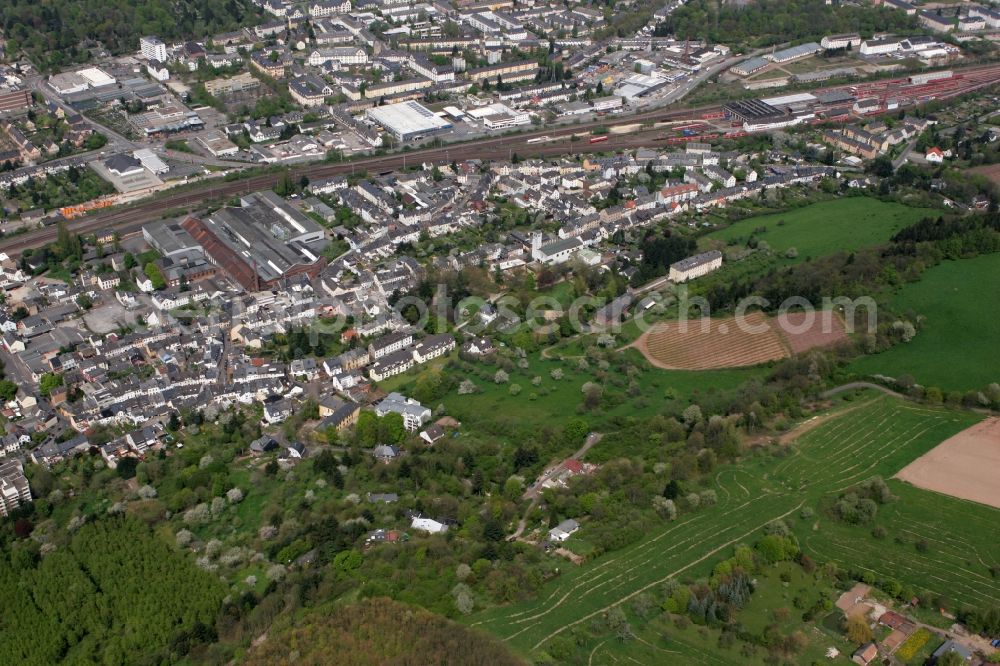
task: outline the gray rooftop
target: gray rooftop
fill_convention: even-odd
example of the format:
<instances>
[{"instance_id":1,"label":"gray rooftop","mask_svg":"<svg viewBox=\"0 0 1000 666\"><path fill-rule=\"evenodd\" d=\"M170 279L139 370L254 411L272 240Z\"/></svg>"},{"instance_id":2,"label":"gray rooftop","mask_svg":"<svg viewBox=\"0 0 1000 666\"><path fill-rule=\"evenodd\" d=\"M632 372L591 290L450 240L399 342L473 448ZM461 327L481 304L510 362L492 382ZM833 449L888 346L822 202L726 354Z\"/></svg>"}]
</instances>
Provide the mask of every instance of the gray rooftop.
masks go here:
<instances>
[{"instance_id":1,"label":"gray rooftop","mask_svg":"<svg viewBox=\"0 0 1000 666\"><path fill-rule=\"evenodd\" d=\"M713 250L702 253L692 256L671 264L670 268L680 271L686 271L722 257L722 253L717 250Z\"/></svg>"}]
</instances>

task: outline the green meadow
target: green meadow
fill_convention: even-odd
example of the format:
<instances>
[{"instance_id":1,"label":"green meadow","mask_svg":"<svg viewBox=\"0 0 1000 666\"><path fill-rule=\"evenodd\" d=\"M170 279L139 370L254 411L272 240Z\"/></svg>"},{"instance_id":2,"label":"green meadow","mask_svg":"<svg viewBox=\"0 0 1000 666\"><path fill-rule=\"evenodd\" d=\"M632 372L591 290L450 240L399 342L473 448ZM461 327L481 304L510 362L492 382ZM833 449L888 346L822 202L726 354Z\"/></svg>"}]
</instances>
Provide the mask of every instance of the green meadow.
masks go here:
<instances>
[{"instance_id":1,"label":"green meadow","mask_svg":"<svg viewBox=\"0 0 1000 666\"><path fill-rule=\"evenodd\" d=\"M891 299L892 309L904 314L912 313L923 319L920 329L913 341L896 345L886 352L861 358L852 364L851 369L862 374L881 374L897 377L904 374L912 375L918 383L927 386L936 386L946 391L980 389L992 382L1000 382L1000 287L1000 253L968 259L945 262L926 271L920 281L903 286Z\"/></svg>"},{"instance_id":2,"label":"green meadow","mask_svg":"<svg viewBox=\"0 0 1000 666\"><path fill-rule=\"evenodd\" d=\"M1000 581L990 575L989 566L1000 561L1000 545L994 537L997 511L891 482L898 499L880 508L878 522L887 526L889 537L876 539L870 526L848 526L823 513L822 503L874 476L891 477L906 464L981 418L974 413L922 407L884 396L865 395L862 401L801 435L782 457L756 456L722 469L716 477L717 505L691 513L682 513L676 521L652 525L645 540L578 567L568 566L535 600L488 610L470 617L468 622L496 634L522 654L540 656L554 640L584 632L594 619L644 593L656 595L664 581L704 577L739 544L754 542L768 523L781 519L793 529L805 551L819 562L832 561L847 569L868 572L878 580L893 579L903 585L944 595L954 602L978 606L1000 597ZM762 663L762 659L745 659L736 653L726 653L699 632L667 632L674 640L658 641L643 628L638 634L643 641L593 643L594 651L609 651L642 663L657 663L671 654L687 657L693 663ZM758 607L768 614L782 592L773 590L752 601L744 613ZM833 637L823 635L810 642L810 655ZM913 544L925 540L931 547L919 551ZM586 539L585 522L579 536Z\"/></svg>"},{"instance_id":3,"label":"green meadow","mask_svg":"<svg viewBox=\"0 0 1000 666\"><path fill-rule=\"evenodd\" d=\"M798 253L797 258L784 260L787 264L802 261L809 257L816 258L842 251L848 252L887 242L900 229L925 217L938 214L935 210L911 207L866 197L843 197L780 213L757 216L741 220L727 227L710 233L702 239L702 246L708 246L714 240L743 246L752 235L761 241L766 241L777 254L783 256L788 249L795 248ZM755 232L762 227L767 230Z\"/></svg>"}]
</instances>

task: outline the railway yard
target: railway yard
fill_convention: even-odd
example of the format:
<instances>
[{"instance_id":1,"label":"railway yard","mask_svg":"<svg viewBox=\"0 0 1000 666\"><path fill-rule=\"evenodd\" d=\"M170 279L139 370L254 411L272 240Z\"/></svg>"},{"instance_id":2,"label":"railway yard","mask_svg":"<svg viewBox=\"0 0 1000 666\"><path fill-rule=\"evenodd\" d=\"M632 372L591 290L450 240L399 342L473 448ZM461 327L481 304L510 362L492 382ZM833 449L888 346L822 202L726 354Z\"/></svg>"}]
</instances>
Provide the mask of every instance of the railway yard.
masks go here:
<instances>
[{"instance_id":1,"label":"railway yard","mask_svg":"<svg viewBox=\"0 0 1000 666\"><path fill-rule=\"evenodd\" d=\"M1000 82L1000 63L953 69L950 76L926 82L906 77L849 85L825 87L778 97L763 98L782 116L773 123L734 122L730 108L740 102L683 109L651 111L628 116L611 116L566 128L549 128L481 140L468 144L452 144L342 162L292 166L286 170L294 180L304 176L312 180L353 173L390 171L419 163L440 164L470 159L495 160L534 156L543 157L594 152L613 152L638 148L659 148L691 142L733 139L797 124L842 123L857 117L874 116L916 106L934 100L943 100L971 93ZM133 204L93 212L72 221L72 229L83 235L111 229L124 236L137 232L145 223L202 206L206 202L274 186L281 173L270 172L220 182L218 175ZM28 248L38 247L54 240L57 232L54 226L27 231L0 241L0 250L15 257ZM618 132L615 127L620 124L637 126L634 131Z\"/></svg>"}]
</instances>

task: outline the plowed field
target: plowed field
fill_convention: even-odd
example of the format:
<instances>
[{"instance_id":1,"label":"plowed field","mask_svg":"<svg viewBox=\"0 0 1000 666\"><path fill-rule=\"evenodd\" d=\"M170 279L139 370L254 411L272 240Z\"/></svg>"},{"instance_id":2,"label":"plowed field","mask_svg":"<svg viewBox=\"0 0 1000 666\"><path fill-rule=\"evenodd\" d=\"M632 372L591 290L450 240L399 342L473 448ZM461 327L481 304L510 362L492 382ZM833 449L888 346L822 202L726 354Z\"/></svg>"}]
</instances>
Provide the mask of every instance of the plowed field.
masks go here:
<instances>
[{"instance_id":1,"label":"plowed field","mask_svg":"<svg viewBox=\"0 0 1000 666\"><path fill-rule=\"evenodd\" d=\"M847 336L841 318L835 314L816 313L812 316L800 312L788 313L772 319L759 311L741 317L696 319L683 322L667 322L658 324L638 338L634 344L653 365L665 369L703 370L757 365L845 340Z\"/></svg>"}]
</instances>

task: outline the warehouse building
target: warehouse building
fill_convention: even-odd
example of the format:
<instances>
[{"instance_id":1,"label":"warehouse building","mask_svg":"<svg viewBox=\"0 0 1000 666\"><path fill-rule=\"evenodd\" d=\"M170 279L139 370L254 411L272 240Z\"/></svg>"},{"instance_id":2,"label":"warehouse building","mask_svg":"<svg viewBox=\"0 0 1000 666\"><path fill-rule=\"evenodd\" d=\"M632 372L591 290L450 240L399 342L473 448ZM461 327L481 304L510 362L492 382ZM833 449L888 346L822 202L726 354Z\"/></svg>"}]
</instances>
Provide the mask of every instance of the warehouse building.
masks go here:
<instances>
[{"instance_id":1,"label":"warehouse building","mask_svg":"<svg viewBox=\"0 0 1000 666\"><path fill-rule=\"evenodd\" d=\"M736 120L746 122L755 122L764 120L777 119L785 115L782 111L760 100L753 99L730 102L723 105L723 109L727 117Z\"/></svg>"},{"instance_id":2,"label":"warehouse building","mask_svg":"<svg viewBox=\"0 0 1000 666\"><path fill-rule=\"evenodd\" d=\"M380 125L402 143L421 139L431 135L451 129L453 125L414 100L410 100L405 102L377 107L366 110L369 118Z\"/></svg>"},{"instance_id":3,"label":"warehouse building","mask_svg":"<svg viewBox=\"0 0 1000 666\"><path fill-rule=\"evenodd\" d=\"M466 113L472 117L483 122L485 128L491 130L499 130L530 123L530 115L525 111L516 111L501 103L495 103L484 107L470 110Z\"/></svg>"},{"instance_id":4,"label":"warehouse building","mask_svg":"<svg viewBox=\"0 0 1000 666\"><path fill-rule=\"evenodd\" d=\"M823 50L822 46L814 41L804 44L777 51L763 57L776 63L783 63L810 56Z\"/></svg>"},{"instance_id":5,"label":"warehouse building","mask_svg":"<svg viewBox=\"0 0 1000 666\"><path fill-rule=\"evenodd\" d=\"M763 58L758 57L754 57L737 64L730 68L730 71L740 76L748 76L761 70L768 66L768 61Z\"/></svg>"},{"instance_id":6,"label":"warehouse building","mask_svg":"<svg viewBox=\"0 0 1000 666\"><path fill-rule=\"evenodd\" d=\"M272 192L266 191L241 197L239 207L225 207L203 219L187 218L181 225L204 250L211 260L247 290L252 291L273 288L282 280L305 275L314 279L326 264L322 252L328 244L323 228L311 219Z\"/></svg>"},{"instance_id":7,"label":"warehouse building","mask_svg":"<svg viewBox=\"0 0 1000 666\"><path fill-rule=\"evenodd\" d=\"M170 258L189 254L195 252L201 252L202 248L194 239L181 225L178 221L157 221L143 226L142 231L143 238L149 245L163 256Z\"/></svg>"},{"instance_id":8,"label":"warehouse building","mask_svg":"<svg viewBox=\"0 0 1000 666\"><path fill-rule=\"evenodd\" d=\"M8 88L0 88L0 114L11 114L24 112L28 110L32 104L32 98L30 90L14 87Z\"/></svg>"}]
</instances>

